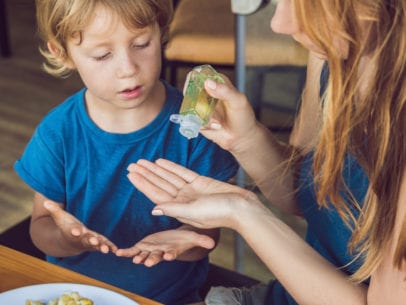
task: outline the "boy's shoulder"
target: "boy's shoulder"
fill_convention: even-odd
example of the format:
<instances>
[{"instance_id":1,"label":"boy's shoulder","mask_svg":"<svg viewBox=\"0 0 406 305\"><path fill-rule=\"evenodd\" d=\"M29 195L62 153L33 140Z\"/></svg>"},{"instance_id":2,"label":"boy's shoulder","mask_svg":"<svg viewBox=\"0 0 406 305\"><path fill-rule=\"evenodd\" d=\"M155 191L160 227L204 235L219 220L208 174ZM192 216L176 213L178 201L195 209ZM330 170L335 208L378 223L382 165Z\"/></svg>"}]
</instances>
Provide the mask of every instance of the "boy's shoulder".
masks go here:
<instances>
[{"instance_id":1,"label":"boy's shoulder","mask_svg":"<svg viewBox=\"0 0 406 305\"><path fill-rule=\"evenodd\" d=\"M84 100L85 88L82 89L73 94L68 97L58 105L51 109L48 113L44 118L55 116L59 116L71 111L78 107L80 103L85 101Z\"/></svg>"},{"instance_id":2,"label":"boy's shoulder","mask_svg":"<svg viewBox=\"0 0 406 305\"><path fill-rule=\"evenodd\" d=\"M61 103L49 111L45 116L40 123L37 128L40 129L54 130L54 131L58 130L64 126L69 125L73 119L77 116L80 106L84 100L84 96L85 89L80 90L67 98Z\"/></svg>"}]
</instances>

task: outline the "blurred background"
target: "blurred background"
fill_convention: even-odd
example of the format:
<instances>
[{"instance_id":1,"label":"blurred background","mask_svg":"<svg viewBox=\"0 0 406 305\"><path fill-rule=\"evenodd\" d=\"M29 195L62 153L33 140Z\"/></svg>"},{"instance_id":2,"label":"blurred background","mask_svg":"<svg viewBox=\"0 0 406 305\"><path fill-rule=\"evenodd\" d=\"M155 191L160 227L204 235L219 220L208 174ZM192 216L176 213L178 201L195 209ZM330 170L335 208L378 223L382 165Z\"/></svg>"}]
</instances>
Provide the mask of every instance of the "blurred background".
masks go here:
<instances>
[{"instance_id":1,"label":"blurred background","mask_svg":"<svg viewBox=\"0 0 406 305\"><path fill-rule=\"evenodd\" d=\"M83 86L80 80L75 74L67 79L58 79L48 75L41 69L42 58L38 50L39 41L36 31L34 0L1 0L5 5L6 19L0 16L7 23L11 55L6 57L0 57L0 213L0 234L30 215L33 192L17 176L13 169L13 164L19 157L37 125L45 114ZM270 107L263 105L259 119L270 127L283 142L287 140L298 104L301 87L303 83L303 73L296 70L283 69L275 71L265 71L261 88L256 89L251 86L247 86L246 92L250 98L258 98L258 89L265 105L269 101L278 101L280 107ZM252 251L231 231L222 229L220 244L210 255L211 262L231 270L236 269L236 265L240 266L238 271L263 282L267 281L273 276ZM299 233L303 236L305 229L305 225L302 220L286 215L272 208L268 201L263 199L264 204L269 205L273 210ZM260 12L261 16L255 14L248 17L248 22L260 23L268 31L270 14ZM182 67L178 69L176 86L181 89L189 68ZM235 80L235 70L212 64L216 69L228 76L231 80ZM254 82L255 70L246 69L247 84ZM249 188L255 190L248 177L244 177L244 184ZM239 249L238 262L235 253L236 241Z\"/></svg>"}]
</instances>

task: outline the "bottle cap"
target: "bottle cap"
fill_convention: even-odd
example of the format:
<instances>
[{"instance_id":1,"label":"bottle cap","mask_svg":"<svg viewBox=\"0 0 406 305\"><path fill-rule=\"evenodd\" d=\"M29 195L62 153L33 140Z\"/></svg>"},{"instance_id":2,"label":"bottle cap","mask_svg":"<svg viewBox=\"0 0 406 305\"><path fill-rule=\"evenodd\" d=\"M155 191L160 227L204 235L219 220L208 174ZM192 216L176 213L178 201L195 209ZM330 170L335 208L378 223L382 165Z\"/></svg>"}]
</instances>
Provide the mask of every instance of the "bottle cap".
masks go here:
<instances>
[{"instance_id":1,"label":"bottle cap","mask_svg":"<svg viewBox=\"0 0 406 305\"><path fill-rule=\"evenodd\" d=\"M199 133L199 131L202 125L202 123L199 117L195 115L191 114L182 115L180 114L174 114L170 116L170 121L174 122L175 123L180 124L179 131L182 135L189 139L197 137Z\"/></svg>"}]
</instances>

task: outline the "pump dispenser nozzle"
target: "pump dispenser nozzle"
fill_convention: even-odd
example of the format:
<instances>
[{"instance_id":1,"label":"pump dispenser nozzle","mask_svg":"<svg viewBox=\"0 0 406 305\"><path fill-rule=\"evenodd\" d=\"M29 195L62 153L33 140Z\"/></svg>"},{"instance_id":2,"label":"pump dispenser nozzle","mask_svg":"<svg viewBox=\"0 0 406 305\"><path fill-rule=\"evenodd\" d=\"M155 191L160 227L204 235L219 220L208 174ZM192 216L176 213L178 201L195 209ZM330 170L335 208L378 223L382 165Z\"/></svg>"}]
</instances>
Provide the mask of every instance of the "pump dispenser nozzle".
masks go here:
<instances>
[{"instance_id":1,"label":"pump dispenser nozzle","mask_svg":"<svg viewBox=\"0 0 406 305\"><path fill-rule=\"evenodd\" d=\"M202 126L202 123L198 116L191 114L182 115L180 114L174 114L170 116L170 121L180 124L179 131L182 135L189 139L197 137L201 126Z\"/></svg>"}]
</instances>

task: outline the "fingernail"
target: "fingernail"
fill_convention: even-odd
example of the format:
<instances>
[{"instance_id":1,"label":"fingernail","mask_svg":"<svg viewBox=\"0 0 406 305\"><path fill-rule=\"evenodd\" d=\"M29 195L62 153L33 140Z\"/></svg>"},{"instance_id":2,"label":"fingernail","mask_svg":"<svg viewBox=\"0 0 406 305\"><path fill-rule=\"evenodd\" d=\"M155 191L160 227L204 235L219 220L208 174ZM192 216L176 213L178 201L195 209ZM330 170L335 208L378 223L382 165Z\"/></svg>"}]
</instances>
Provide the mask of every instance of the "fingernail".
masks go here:
<instances>
[{"instance_id":1,"label":"fingernail","mask_svg":"<svg viewBox=\"0 0 406 305\"><path fill-rule=\"evenodd\" d=\"M210 128L216 130L220 130L221 128L221 124L217 123L212 123L211 125L210 123Z\"/></svg>"},{"instance_id":2,"label":"fingernail","mask_svg":"<svg viewBox=\"0 0 406 305\"><path fill-rule=\"evenodd\" d=\"M206 83L209 88L215 90L217 86L217 83L213 80L210 79L206 80Z\"/></svg>"},{"instance_id":3,"label":"fingernail","mask_svg":"<svg viewBox=\"0 0 406 305\"><path fill-rule=\"evenodd\" d=\"M163 216L164 214L162 210L158 209L153 209L151 213L153 216Z\"/></svg>"},{"instance_id":4,"label":"fingernail","mask_svg":"<svg viewBox=\"0 0 406 305\"><path fill-rule=\"evenodd\" d=\"M48 209L52 209L55 207L48 201L44 201L43 205L46 209L50 210Z\"/></svg>"}]
</instances>

